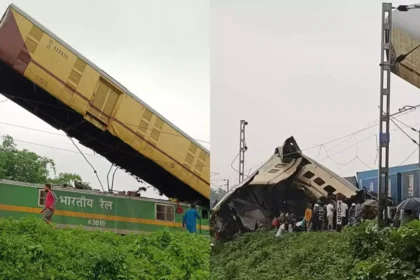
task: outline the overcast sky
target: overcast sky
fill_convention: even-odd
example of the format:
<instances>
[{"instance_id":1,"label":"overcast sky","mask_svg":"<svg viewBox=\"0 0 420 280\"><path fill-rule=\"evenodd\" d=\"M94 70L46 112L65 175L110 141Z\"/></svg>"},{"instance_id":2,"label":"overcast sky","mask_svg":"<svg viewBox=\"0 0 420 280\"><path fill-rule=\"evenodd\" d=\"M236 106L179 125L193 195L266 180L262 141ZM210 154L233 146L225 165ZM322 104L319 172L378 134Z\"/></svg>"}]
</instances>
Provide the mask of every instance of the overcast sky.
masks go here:
<instances>
[{"instance_id":1,"label":"overcast sky","mask_svg":"<svg viewBox=\"0 0 420 280\"><path fill-rule=\"evenodd\" d=\"M210 83L209 0L149 0L91 1L75 0L71 1L57 0L15 0L14 3L108 73L135 94L192 137L200 140L205 147L210 148ZM79 173L84 180L90 182L94 187L99 188L99 184L91 168L80 154L56 150L17 141L19 140L76 151L72 143L64 137L14 127L9 124L29 127L63 134L10 101L2 102L5 98L0 96L0 135L9 134L15 138L19 148L25 148L55 160L58 172ZM117 171L114 188L121 190L134 190L140 186L133 178L122 171ZM106 175L111 164L106 159L98 157L88 157L99 173L102 183L106 185ZM0 4L0 14L5 11L10 2L2 0ZM147 196L158 197L157 193L148 190ZM91 150L84 148L85 154L92 154Z\"/></svg>"},{"instance_id":2,"label":"overcast sky","mask_svg":"<svg viewBox=\"0 0 420 280\"><path fill-rule=\"evenodd\" d=\"M230 179L232 183L238 183L238 175L231 167L231 163L239 151L239 120L244 119L249 122L246 132L246 138L249 149L246 153L246 173L266 160L273 154L275 147L281 145L287 137L294 136L300 147L306 149L354 132L378 121L380 58L381 0L324 1L232 0L211 0L211 137L212 147L211 162L213 186L222 184L221 179ZM307 155L316 159L342 176L354 176L356 172L378 167L376 136L380 127L376 126L345 139L304 151ZM393 75L391 94L391 111L395 112L404 105L420 104L420 90ZM414 150L417 146L392 124L390 159L391 166L401 164ZM417 110L398 119L419 129L420 114ZM405 163L418 162L418 154L414 153ZM412 138L418 139L417 133L406 130ZM412 3L393 1L394 6ZM233 167L239 168L236 160Z\"/></svg>"}]
</instances>

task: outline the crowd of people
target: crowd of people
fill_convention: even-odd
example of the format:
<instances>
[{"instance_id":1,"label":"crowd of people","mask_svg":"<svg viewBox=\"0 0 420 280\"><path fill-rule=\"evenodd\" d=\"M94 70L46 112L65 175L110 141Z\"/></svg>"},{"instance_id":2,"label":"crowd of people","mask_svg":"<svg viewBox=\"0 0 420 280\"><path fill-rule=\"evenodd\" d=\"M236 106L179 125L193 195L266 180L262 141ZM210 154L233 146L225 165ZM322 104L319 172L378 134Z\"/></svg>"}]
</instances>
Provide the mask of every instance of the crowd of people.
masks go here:
<instances>
[{"instance_id":1,"label":"crowd of people","mask_svg":"<svg viewBox=\"0 0 420 280\"><path fill-rule=\"evenodd\" d=\"M319 199L314 205L308 204L303 217L299 217L292 212L280 211L279 215L276 215L272 221L272 228L276 230L279 237L283 232L304 231L336 231L338 227L342 228L348 225L354 225L366 219L374 219L378 213L374 211L370 213L365 208L362 203L353 203L349 206L346 202L342 201L340 209L341 223L337 226L337 202L332 199L323 204ZM397 205L391 202L384 213L383 212L384 218L388 220L388 224L397 227L410 222L415 219L420 219L420 213L410 210L403 210L397 211Z\"/></svg>"},{"instance_id":2,"label":"crowd of people","mask_svg":"<svg viewBox=\"0 0 420 280\"><path fill-rule=\"evenodd\" d=\"M319 199L314 205L308 204L303 217L298 217L293 213L289 213L284 211L280 211L279 215L275 217L272 222L272 227L276 229L280 235L282 232L305 231L335 231L337 228L337 204L335 200L330 200L324 204ZM360 219L361 204L352 203L350 207L343 201L341 204L341 227L354 224Z\"/></svg>"},{"instance_id":3,"label":"crowd of people","mask_svg":"<svg viewBox=\"0 0 420 280\"><path fill-rule=\"evenodd\" d=\"M351 201L347 200L337 200L332 197L327 197L308 203L306 209L296 210L296 206L288 205L285 200L281 205L272 205L270 208L272 215L263 219L256 219L254 231L260 230L264 231L269 230L275 230L277 236L281 236L285 232L333 231L339 231L346 226L351 226L356 225L366 220L373 220L377 218L378 214L378 201L369 197L364 197ZM252 231L249 227L249 219L247 226L243 225L235 209L231 207L225 207L220 210L218 215L212 215L212 230L215 234L216 240L223 239L232 239L244 232ZM388 225L394 227L399 227L410 222L415 219L420 220L420 200L417 208L411 210L406 207L398 206L389 199L387 208L382 213L384 219L387 220ZM339 217L337 224L337 213ZM219 215L223 218L223 222Z\"/></svg>"}]
</instances>

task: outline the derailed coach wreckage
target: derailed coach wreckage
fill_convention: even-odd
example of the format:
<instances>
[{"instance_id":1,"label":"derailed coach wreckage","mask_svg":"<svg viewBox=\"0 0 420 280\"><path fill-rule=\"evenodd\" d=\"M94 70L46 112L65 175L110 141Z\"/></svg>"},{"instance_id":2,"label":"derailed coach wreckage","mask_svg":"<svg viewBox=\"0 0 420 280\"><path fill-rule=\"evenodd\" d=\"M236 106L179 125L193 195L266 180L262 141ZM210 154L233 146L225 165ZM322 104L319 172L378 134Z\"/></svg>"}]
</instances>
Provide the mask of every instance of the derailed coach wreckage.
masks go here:
<instances>
[{"instance_id":1,"label":"derailed coach wreckage","mask_svg":"<svg viewBox=\"0 0 420 280\"><path fill-rule=\"evenodd\" d=\"M273 156L249 177L222 198L212 210L211 225L212 232L218 232L218 239L228 240L244 232L254 231L260 228L270 228L272 220L280 210L302 216L308 203L319 200L323 201L330 197L339 198L349 203L356 201L361 201L367 198L376 199L364 190L360 190L348 181L309 157L303 154L293 137L289 137L282 146L276 148Z\"/></svg>"}]
</instances>

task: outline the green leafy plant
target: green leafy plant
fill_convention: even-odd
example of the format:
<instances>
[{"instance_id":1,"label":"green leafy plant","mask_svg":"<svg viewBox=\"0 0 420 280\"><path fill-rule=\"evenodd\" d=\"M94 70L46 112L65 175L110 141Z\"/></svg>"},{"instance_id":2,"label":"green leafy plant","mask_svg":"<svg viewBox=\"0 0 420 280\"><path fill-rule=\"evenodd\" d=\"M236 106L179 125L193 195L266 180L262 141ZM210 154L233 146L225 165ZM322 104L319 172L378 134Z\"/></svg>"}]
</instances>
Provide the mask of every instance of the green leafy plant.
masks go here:
<instances>
[{"instance_id":1,"label":"green leafy plant","mask_svg":"<svg viewBox=\"0 0 420 280\"><path fill-rule=\"evenodd\" d=\"M143 280L160 279L189 279L200 280L209 279L209 241L207 237L191 235L185 232L171 232L165 231L143 235L133 234L121 236L108 232L93 232L80 229L58 229L46 224L35 217L30 217L22 220L8 219L0 219L0 279L16 280L27 279L48 280L117 279Z\"/></svg>"},{"instance_id":2,"label":"green leafy plant","mask_svg":"<svg viewBox=\"0 0 420 280\"><path fill-rule=\"evenodd\" d=\"M247 279L330 280L420 280L420 221L414 221L399 229L386 228L379 230L374 222L366 222L356 227L346 228L342 233L330 232L298 233L287 234L282 238L275 238L275 232L255 233L247 234L234 241L216 245L211 255L211 279Z\"/></svg>"}]
</instances>

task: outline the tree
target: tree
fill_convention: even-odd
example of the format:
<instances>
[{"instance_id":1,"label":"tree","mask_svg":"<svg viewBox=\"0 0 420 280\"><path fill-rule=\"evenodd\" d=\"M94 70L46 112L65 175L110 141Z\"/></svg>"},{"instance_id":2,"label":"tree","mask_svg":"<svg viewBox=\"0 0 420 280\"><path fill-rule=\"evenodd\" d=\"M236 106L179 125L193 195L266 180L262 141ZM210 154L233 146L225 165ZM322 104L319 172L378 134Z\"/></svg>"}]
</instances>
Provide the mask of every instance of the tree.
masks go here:
<instances>
[{"instance_id":1,"label":"tree","mask_svg":"<svg viewBox=\"0 0 420 280\"><path fill-rule=\"evenodd\" d=\"M53 184L65 184L74 185L74 182L77 181L82 181L81 177L79 175L70 173L60 173L57 177L51 180Z\"/></svg>"},{"instance_id":2,"label":"tree","mask_svg":"<svg viewBox=\"0 0 420 280\"><path fill-rule=\"evenodd\" d=\"M218 189L211 188L210 191L211 191L210 202L212 207L213 205L216 200L219 201L220 201L227 192L221 188L216 188Z\"/></svg>"},{"instance_id":3,"label":"tree","mask_svg":"<svg viewBox=\"0 0 420 280\"><path fill-rule=\"evenodd\" d=\"M74 185L75 181L79 181L82 182L82 178L79 175L70 173L60 173L56 177L56 167L54 161L46 157L39 156L39 155L26 149L18 150L12 137L8 135L4 137L0 147L0 178L17 181L43 184L49 182L55 184L65 184ZM52 172L53 177L49 177Z\"/></svg>"}]
</instances>

